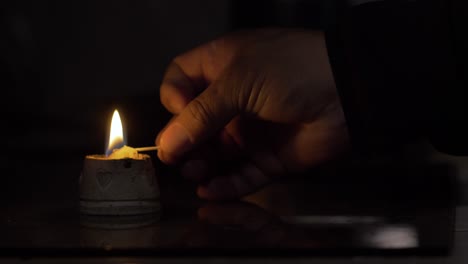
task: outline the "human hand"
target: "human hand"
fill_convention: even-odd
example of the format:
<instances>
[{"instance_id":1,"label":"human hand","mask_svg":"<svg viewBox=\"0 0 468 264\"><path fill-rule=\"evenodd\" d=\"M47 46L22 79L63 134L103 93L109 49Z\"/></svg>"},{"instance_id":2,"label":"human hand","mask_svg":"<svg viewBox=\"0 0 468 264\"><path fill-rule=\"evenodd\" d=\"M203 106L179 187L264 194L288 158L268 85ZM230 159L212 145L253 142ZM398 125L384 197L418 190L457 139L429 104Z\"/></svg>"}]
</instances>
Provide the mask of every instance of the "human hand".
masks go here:
<instances>
[{"instance_id":1,"label":"human hand","mask_svg":"<svg viewBox=\"0 0 468 264\"><path fill-rule=\"evenodd\" d=\"M166 71L160 90L161 101L165 107L174 114L173 118L157 137L156 144L160 146L158 157L167 164L182 163L182 175L200 182L197 192L200 197L208 199L229 199L238 198L257 190L281 174L299 172L335 157L347 149L348 141L347 127L333 78L323 34L317 31L306 31L282 29L265 29L231 34L200 46L175 58Z\"/></svg>"}]
</instances>

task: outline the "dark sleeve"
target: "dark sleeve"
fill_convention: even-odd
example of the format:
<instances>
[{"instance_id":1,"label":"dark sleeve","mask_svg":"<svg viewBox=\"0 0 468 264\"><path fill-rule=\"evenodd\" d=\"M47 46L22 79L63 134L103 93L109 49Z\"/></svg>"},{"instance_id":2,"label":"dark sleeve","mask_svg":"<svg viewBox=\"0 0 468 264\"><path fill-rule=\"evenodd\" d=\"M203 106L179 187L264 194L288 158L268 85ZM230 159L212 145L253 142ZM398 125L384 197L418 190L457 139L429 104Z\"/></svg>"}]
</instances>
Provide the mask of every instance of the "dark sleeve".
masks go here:
<instances>
[{"instance_id":1,"label":"dark sleeve","mask_svg":"<svg viewBox=\"0 0 468 264\"><path fill-rule=\"evenodd\" d=\"M353 146L356 151L366 154L399 149L415 140L427 139L440 151L456 155L468 155L468 142L466 94L462 80L463 73L457 60L457 51L452 18L453 10L449 2L441 0L420 1L374 1L355 6L349 5L347 1L336 1L334 17L325 29L327 45L335 79L347 120Z\"/></svg>"}]
</instances>

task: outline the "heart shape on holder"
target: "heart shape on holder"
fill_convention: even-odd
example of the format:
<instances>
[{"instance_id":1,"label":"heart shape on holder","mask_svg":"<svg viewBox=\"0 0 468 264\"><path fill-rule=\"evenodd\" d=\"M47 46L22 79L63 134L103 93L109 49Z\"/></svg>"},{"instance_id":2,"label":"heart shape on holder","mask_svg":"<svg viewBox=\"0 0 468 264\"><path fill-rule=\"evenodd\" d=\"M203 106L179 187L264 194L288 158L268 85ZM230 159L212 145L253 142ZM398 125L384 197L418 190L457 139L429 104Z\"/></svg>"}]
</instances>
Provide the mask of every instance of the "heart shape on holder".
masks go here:
<instances>
[{"instance_id":1,"label":"heart shape on holder","mask_svg":"<svg viewBox=\"0 0 468 264\"><path fill-rule=\"evenodd\" d=\"M104 189L111 183L112 179L112 172L102 169L98 169L96 174L96 178L101 188Z\"/></svg>"}]
</instances>

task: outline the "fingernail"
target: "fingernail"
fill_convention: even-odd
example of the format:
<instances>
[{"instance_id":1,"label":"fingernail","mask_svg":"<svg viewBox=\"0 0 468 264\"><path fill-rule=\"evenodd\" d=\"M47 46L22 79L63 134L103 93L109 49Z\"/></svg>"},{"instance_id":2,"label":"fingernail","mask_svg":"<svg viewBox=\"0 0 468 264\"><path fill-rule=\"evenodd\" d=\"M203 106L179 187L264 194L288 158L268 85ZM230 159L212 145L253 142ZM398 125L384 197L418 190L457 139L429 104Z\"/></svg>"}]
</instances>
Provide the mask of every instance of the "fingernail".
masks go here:
<instances>
[{"instance_id":1,"label":"fingernail","mask_svg":"<svg viewBox=\"0 0 468 264\"><path fill-rule=\"evenodd\" d=\"M160 139L160 145L162 150L166 152L170 155L175 157L179 157L189 150L192 145L188 134L186 129L177 123L173 123L164 131Z\"/></svg>"}]
</instances>

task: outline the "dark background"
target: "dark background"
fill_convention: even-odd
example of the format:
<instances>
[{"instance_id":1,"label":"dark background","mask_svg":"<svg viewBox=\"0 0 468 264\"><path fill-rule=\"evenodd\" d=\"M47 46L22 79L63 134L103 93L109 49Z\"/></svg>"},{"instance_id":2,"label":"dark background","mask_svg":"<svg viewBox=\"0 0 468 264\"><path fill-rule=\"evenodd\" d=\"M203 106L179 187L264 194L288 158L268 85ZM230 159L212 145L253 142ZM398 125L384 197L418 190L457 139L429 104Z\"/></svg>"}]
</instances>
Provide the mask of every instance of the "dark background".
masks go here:
<instances>
[{"instance_id":1,"label":"dark background","mask_svg":"<svg viewBox=\"0 0 468 264\"><path fill-rule=\"evenodd\" d=\"M4 138L8 149L15 150L48 152L52 155L65 152L78 151L101 153L105 147L106 133L113 109L118 108L127 128L128 144L132 146L152 145L155 135L167 120L169 114L160 106L158 89L166 66L177 55L227 32L242 28L275 25L287 26L296 24L314 27L320 27L323 4L319 1L187 1L180 0L172 1L19 1L3 3L1 24L2 44L1 65L5 74L2 83L2 100L1 109L7 125Z\"/></svg>"},{"instance_id":2,"label":"dark background","mask_svg":"<svg viewBox=\"0 0 468 264\"><path fill-rule=\"evenodd\" d=\"M129 1L125 0L109 1L45 1L19 0L2 3L0 26L1 41L0 66L2 71L0 109L4 126L0 133L3 149L0 160L1 167L5 176L1 195L6 198L6 202L25 199L31 201L45 195L52 199L66 196L70 190L75 190L81 164L79 160L90 154L102 154L105 150L112 112L117 108L122 118L128 146L153 146L156 135L169 119L170 115L162 106L159 99L159 86L167 66L173 58L179 54L231 31L242 29L269 26L295 26L321 28L331 4L326 1L239 1L217 0L191 1L182 0L160 1ZM171 175L176 168L168 168L155 158L156 167ZM69 166L70 174L55 173L64 166ZM45 165L53 163L58 166Z\"/></svg>"},{"instance_id":3,"label":"dark background","mask_svg":"<svg viewBox=\"0 0 468 264\"><path fill-rule=\"evenodd\" d=\"M229 3L225 1L204 1L202 5L193 1L120 1L14 1L7 4L2 17L2 65L7 73L3 81L2 112L7 119L6 142L10 149L23 148L26 152L38 150L48 152L52 155L72 151L81 151L85 153L103 153L110 119L114 108L118 108L127 128L128 144L132 146L152 145L156 134L168 116L159 103L159 87L165 68L173 57L182 52L223 33L228 29Z\"/></svg>"},{"instance_id":4,"label":"dark background","mask_svg":"<svg viewBox=\"0 0 468 264\"><path fill-rule=\"evenodd\" d=\"M182 0L160 1L76 1L41 1L19 0L1 3L0 31L2 35L0 61L2 72L0 109L4 127L1 131L3 149L0 164L10 178L6 184L21 185L23 181L48 182L47 178L31 180L35 176L18 173L21 168L29 166L25 160L34 159L59 160L68 155L83 157L88 154L103 153L110 119L115 107L119 110L123 120L129 145L134 147L153 145L155 137L171 116L159 102L159 86L166 67L175 56L196 46L231 31L244 28L268 26L297 26L320 29L332 18L333 1L319 0L234 1L220 0L188 1ZM412 153L426 159L439 159L452 161L463 172L466 159L462 156L457 158L434 152L426 145ZM460 173L463 182L466 173ZM66 176L60 181L67 182Z\"/></svg>"},{"instance_id":5,"label":"dark background","mask_svg":"<svg viewBox=\"0 0 468 264\"><path fill-rule=\"evenodd\" d=\"M4 235L0 241L1 247L65 248L78 245L73 240L78 228L75 209L78 204L78 179L85 155L104 153L111 114L116 107L120 112L126 129L128 145L136 147L153 145L155 137L171 116L159 102L159 86L166 67L175 56L196 46L231 31L245 28L271 26L299 26L321 30L333 16L333 1L325 0L255 0L214 0L192 1L187 0L133 1L129 0L99 1L82 0L54 1L17 0L1 3L0 38L1 96L0 110L2 115L0 169L0 226ZM349 200L357 199L358 205L391 213L382 201L382 196L402 201L405 206L416 202L418 210L407 209L422 220L433 237L426 241L447 244L436 236L449 237L452 227L444 221L452 221L452 211L441 198L452 197L451 175L426 167L406 171L405 167L386 162L355 178L354 171L330 169L332 177L325 173L320 177L308 177L306 183L285 192L274 188L265 194L265 206L278 210L314 209L317 215L334 209L333 195L339 196L336 214L341 215L360 206L350 206ZM163 229L162 241L182 238L180 242L189 244L191 238L206 238L205 232L180 236L190 225L174 221L179 216L194 218L195 189L177 174L177 168L168 168L154 158L161 186L161 202L169 219L169 228ZM466 157L455 157L437 152L424 142L407 148L406 159L418 163L450 163L457 175L457 186L459 190L468 186L468 163ZM442 210L444 222L440 222L425 210L426 206ZM134 241L142 241L142 233L137 232ZM461 202L468 203L468 195L464 192ZM243 246L246 240L232 240ZM327 239L330 231L321 228ZM318 176L321 168L310 175ZM214 237L218 238L220 232L214 232ZM282 198L291 194L290 200ZM343 241L342 236L333 241Z\"/></svg>"}]
</instances>

